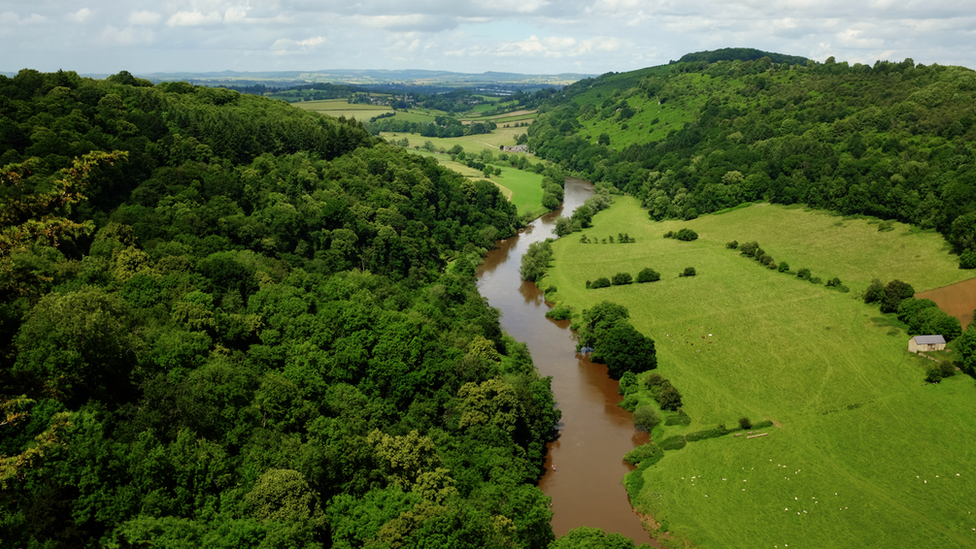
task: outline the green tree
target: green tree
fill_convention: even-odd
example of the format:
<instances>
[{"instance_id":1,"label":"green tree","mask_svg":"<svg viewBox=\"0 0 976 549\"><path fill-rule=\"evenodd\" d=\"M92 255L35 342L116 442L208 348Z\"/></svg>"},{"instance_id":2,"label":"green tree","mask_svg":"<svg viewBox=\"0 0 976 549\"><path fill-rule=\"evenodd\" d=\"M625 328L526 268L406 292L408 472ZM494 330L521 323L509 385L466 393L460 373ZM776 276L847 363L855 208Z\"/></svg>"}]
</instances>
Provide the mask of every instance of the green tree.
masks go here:
<instances>
[{"instance_id":1,"label":"green tree","mask_svg":"<svg viewBox=\"0 0 976 549\"><path fill-rule=\"evenodd\" d=\"M654 282L660 280L660 274L650 267L643 269L638 273L637 280L638 283Z\"/></svg>"},{"instance_id":2,"label":"green tree","mask_svg":"<svg viewBox=\"0 0 976 549\"><path fill-rule=\"evenodd\" d=\"M633 278L630 274L625 272L621 272L614 275L611 281L613 285L625 285L633 283Z\"/></svg>"}]
</instances>

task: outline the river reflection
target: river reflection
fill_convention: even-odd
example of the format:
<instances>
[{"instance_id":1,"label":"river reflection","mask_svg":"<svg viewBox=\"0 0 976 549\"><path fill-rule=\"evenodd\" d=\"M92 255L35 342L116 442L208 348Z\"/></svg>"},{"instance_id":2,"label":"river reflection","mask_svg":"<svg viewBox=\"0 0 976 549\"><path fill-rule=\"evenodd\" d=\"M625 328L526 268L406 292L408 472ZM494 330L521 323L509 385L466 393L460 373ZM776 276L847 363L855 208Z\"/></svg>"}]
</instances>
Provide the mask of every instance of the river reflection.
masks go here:
<instances>
[{"instance_id":1,"label":"river reflection","mask_svg":"<svg viewBox=\"0 0 976 549\"><path fill-rule=\"evenodd\" d=\"M547 472L540 482L541 489L552 498L553 530L558 537L579 526L598 527L608 532L616 532L632 538L639 543L654 543L641 526L639 518L631 508L621 479L630 468L621 457L636 445L647 442L647 434L634 430L631 414L618 407L617 382L608 377L606 368L574 353L575 345L568 321L552 321L543 316L548 309L543 296L535 284L522 281L519 274L520 260L530 244L552 236L555 219L564 210L569 213L593 194L592 186L587 182L571 179L566 182L564 207L536 221L520 235L500 242L487 256L484 264L478 270L480 292L492 306L502 310L501 325L509 334L528 345L536 366L543 375L553 377L552 388L562 415L558 440L550 444L546 465Z\"/></svg>"}]
</instances>

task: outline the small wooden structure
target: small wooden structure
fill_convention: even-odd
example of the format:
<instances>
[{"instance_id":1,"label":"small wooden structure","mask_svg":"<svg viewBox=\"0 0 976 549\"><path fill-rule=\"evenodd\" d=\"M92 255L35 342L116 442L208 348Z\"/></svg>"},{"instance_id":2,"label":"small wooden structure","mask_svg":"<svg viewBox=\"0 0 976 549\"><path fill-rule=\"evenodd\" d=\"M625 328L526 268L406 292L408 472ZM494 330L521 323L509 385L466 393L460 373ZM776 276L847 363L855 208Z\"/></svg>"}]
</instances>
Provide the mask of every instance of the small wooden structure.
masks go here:
<instances>
[{"instance_id":1,"label":"small wooden structure","mask_svg":"<svg viewBox=\"0 0 976 549\"><path fill-rule=\"evenodd\" d=\"M909 341L908 349L910 352L917 353L923 351L934 351L945 350L946 342L942 335L921 335L913 337Z\"/></svg>"}]
</instances>

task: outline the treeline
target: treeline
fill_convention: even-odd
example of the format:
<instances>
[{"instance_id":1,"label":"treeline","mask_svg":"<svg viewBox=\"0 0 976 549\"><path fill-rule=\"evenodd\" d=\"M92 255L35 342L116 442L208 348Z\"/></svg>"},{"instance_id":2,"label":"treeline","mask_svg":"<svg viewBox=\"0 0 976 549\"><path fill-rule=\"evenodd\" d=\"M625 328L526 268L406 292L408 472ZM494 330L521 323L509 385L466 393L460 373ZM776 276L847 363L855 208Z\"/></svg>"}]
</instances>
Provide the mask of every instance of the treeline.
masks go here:
<instances>
[{"instance_id":1,"label":"treeline","mask_svg":"<svg viewBox=\"0 0 976 549\"><path fill-rule=\"evenodd\" d=\"M103 81L25 70L13 78L0 77L0 266L4 270L0 290L0 409L0 538L11 547L151 546L242 547L482 546L543 547L553 540L547 497L535 486L558 418L548 380L537 376L525 346L501 334L497 314L477 293L473 268L482 250L520 224L515 209L490 182L474 182L377 140L356 123L308 113L268 99L180 83L153 85L122 72Z\"/></svg>"},{"instance_id":2,"label":"treeline","mask_svg":"<svg viewBox=\"0 0 976 549\"><path fill-rule=\"evenodd\" d=\"M443 138L458 137L491 133L498 126L495 122L490 120L483 122L473 122L466 125L452 117L438 116L434 122L414 122L403 119L392 118L391 114L376 116L366 124L366 128L372 135L377 135L381 132L410 133L417 133L424 137L436 137Z\"/></svg>"},{"instance_id":3,"label":"treeline","mask_svg":"<svg viewBox=\"0 0 976 549\"><path fill-rule=\"evenodd\" d=\"M660 103L695 105L692 122L671 131L665 138L651 141L638 138L634 144L615 149L586 140L584 113L591 103L575 99L595 85L609 86L615 76L579 82L564 89L564 98L554 98L529 131L529 144L537 154L593 181L605 181L640 198L653 219L690 218L759 199L784 204L800 203L850 214L870 215L939 230L960 252L976 249L976 163L972 143L976 135L976 73L966 68L915 64L910 58L900 63L878 62L872 66L834 61L798 66L762 58L758 60L679 63L649 72L637 82L622 75L618 81L629 86L607 108L622 109L619 99L641 100L646 107L658 109Z\"/></svg>"}]
</instances>

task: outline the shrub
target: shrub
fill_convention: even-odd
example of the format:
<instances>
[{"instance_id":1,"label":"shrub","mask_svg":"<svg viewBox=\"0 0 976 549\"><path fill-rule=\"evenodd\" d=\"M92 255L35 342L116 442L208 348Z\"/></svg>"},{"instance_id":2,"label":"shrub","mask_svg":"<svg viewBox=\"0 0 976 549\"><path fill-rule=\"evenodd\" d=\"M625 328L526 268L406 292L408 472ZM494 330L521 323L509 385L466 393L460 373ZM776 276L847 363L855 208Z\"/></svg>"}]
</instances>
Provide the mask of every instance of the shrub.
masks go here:
<instances>
[{"instance_id":1,"label":"shrub","mask_svg":"<svg viewBox=\"0 0 976 549\"><path fill-rule=\"evenodd\" d=\"M684 411L679 409L677 414L668 416L665 421L665 426L682 425L688 425L691 423L691 419Z\"/></svg>"},{"instance_id":2,"label":"shrub","mask_svg":"<svg viewBox=\"0 0 976 549\"><path fill-rule=\"evenodd\" d=\"M769 254L765 253L759 258L759 261L762 265L767 266L771 264L775 264L774 259Z\"/></svg>"},{"instance_id":3,"label":"shrub","mask_svg":"<svg viewBox=\"0 0 976 549\"><path fill-rule=\"evenodd\" d=\"M638 283L642 283L658 281L660 280L660 274L652 268L645 268L638 273L637 280Z\"/></svg>"},{"instance_id":4,"label":"shrub","mask_svg":"<svg viewBox=\"0 0 976 549\"><path fill-rule=\"evenodd\" d=\"M685 438L688 442L692 442L705 439L721 437L726 433L722 429L716 428L700 431L687 434Z\"/></svg>"},{"instance_id":5,"label":"shrub","mask_svg":"<svg viewBox=\"0 0 976 549\"><path fill-rule=\"evenodd\" d=\"M938 383L943 379L951 377L956 373L955 368L951 363L945 362L940 362L939 364L929 369L926 376L925 381L931 383Z\"/></svg>"},{"instance_id":6,"label":"shrub","mask_svg":"<svg viewBox=\"0 0 976 549\"><path fill-rule=\"evenodd\" d=\"M656 399L662 410L667 410L674 411L681 407L682 403L680 393L670 382L666 381L662 385L659 393Z\"/></svg>"},{"instance_id":7,"label":"shrub","mask_svg":"<svg viewBox=\"0 0 976 549\"><path fill-rule=\"evenodd\" d=\"M569 306L560 305L546 312L545 316L552 319L557 320L566 320L572 318L572 310Z\"/></svg>"},{"instance_id":8,"label":"shrub","mask_svg":"<svg viewBox=\"0 0 976 549\"><path fill-rule=\"evenodd\" d=\"M827 281L826 286L829 287L838 287L842 286L841 281L839 278L835 277Z\"/></svg>"},{"instance_id":9,"label":"shrub","mask_svg":"<svg viewBox=\"0 0 976 549\"><path fill-rule=\"evenodd\" d=\"M797 277L803 280L809 280L811 276L811 271L807 268L802 268L797 271Z\"/></svg>"},{"instance_id":10,"label":"shrub","mask_svg":"<svg viewBox=\"0 0 976 549\"><path fill-rule=\"evenodd\" d=\"M633 372L627 371L622 375L618 385L618 395L625 395L638 389L638 385L636 376Z\"/></svg>"},{"instance_id":11,"label":"shrub","mask_svg":"<svg viewBox=\"0 0 976 549\"><path fill-rule=\"evenodd\" d=\"M726 248L731 249L736 249L739 247L739 243L734 240L727 243L726 244Z\"/></svg>"},{"instance_id":12,"label":"shrub","mask_svg":"<svg viewBox=\"0 0 976 549\"><path fill-rule=\"evenodd\" d=\"M669 437L661 441L660 448L663 450L678 450L685 447L688 444L683 435L677 435L675 436Z\"/></svg>"},{"instance_id":13,"label":"shrub","mask_svg":"<svg viewBox=\"0 0 976 549\"><path fill-rule=\"evenodd\" d=\"M624 460L633 465L644 464L647 460L652 465L656 463L664 456L664 452L652 442L650 442L639 446L628 452L624 455Z\"/></svg>"},{"instance_id":14,"label":"shrub","mask_svg":"<svg viewBox=\"0 0 976 549\"><path fill-rule=\"evenodd\" d=\"M674 232L672 231L668 231L662 236L665 238L673 238L674 236Z\"/></svg>"},{"instance_id":15,"label":"shrub","mask_svg":"<svg viewBox=\"0 0 976 549\"><path fill-rule=\"evenodd\" d=\"M692 241L698 239L698 234L694 231L688 228L683 228L676 233L674 237L679 240L686 241Z\"/></svg>"},{"instance_id":16,"label":"shrub","mask_svg":"<svg viewBox=\"0 0 976 549\"><path fill-rule=\"evenodd\" d=\"M755 252L759 247L758 243L755 241L751 242L743 243L740 247L739 245L740 254L748 256L754 256Z\"/></svg>"},{"instance_id":17,"label":"shrub","mask_svg":"<svg viewBox=\"0 0 976 549\"><path fill-rule=\"evenodd\" d=\"M614 275L612 279L612 285L625 285L630 284L634 281L631 274L625 272L621 272Z\"/></svg>"},{"instance_id":18,"label":"shrub","mask_svg":"<svg viewBox=\"0 0 976 549\"><path fill-rule=\"evenodd\" d=\"M976 250L969 249L971 250L967 250L960 255L960 269L976 269Z\"/></svg>"},{"instance_id":19,"label":"shrub","mask_svg":"<svg viewBox=\"0 0 976 549\"><path fill-rule=\"evenodd\" d=\"M757 429L761 429L771 427L773 426L773 422L770 420L764 420L754 424L752 427L754 430Z\"/></svg>"},{"instance_id":20,"label":"shrub","mask_svg":"<svg viewBox=\"0 0 976 549\"><path fill-rule=\"evenodd\" d=\"M790 270L789 264L785 261L781 261L783 262L780 262L777 268L778 272L786 273Z\"/></svg>"},{"instance_id":21,"label":"shrub","mask_svg":"<svg viewBox=\"0 0 976 549\"><path fill-rule=\"evenodd\" d=\"M913 296L915 292L911 285L902 281L895 279L888 283L884 288L884 295L881 306L881 312L887 313L892 312L896 312L902 300Z\"/></svg>"},{"instance_id":22,"label":"shrub","mask_svg":"<svg viewBox=\"0 0 976 549\"><path fill-rule=\"evenodd\" d=\"M744 430L748 430L752 428L751 420L748 417L744 416L738 419L739 427Z\"/></svg>"},{"instance_id":23,"label":"shrub","mask_svg":"<svg viewBox=\"0 0 976 549\"><path fill-rule=\"evenodd\" d=\"M809 281L814 284L820 284L822 283L822 279L819 277L815 277L817 276L810 278Z\"/></svg>"},{"instance_id":24,"label":"shrub","mask_svg":"<svg viewBox=\"0 0 976 549\"><path fill-rule=\"evenodd\" d=\"M636 393L631 393L626 395L624 399L618 406L628 411L634 413L639 403L639 399Z\"/></svg>"},{"instance_id":25,"label":"shrub","mask_svg":"<svg viewBox=\"0 0 976 549\"><path fill-rule=\"evenodd\" d=\"M696 271L694 267L686 267L682 273L678 276L687 277L696 276Z\"/></svg>"},{"instance_id":26,"label":"shrub","mask_svg":"<svg viewBox=\"0 0 976 549\"><path fill-rule=\"evenodd\" d=\"M882 300L884 297L884 287L879 279L874 279L865 291L864 300L865 303L870 303Z\"/></svg>"},{"instance_id":27,"label":"shrub","mask_svg":"<svg viewBox=\"0 0 976 549\"><path fill-rule=\"evenodd\" d=\"M590 287L594 289L607 287L611 286L611 281L605 277L601 277L592 282Z\"/></svg>"},{"instance_id":28,"label":"shrub","mask_svg":"<svg viewBox=\"0 0 976 549\"><path fill-rule=\"evenodd\" d=\"M654 408L650 406L644 405L645 406L640 406L633 412L633 420L635 428L641 431L649 432L661 422L660 418Z\"/></svg>"}]
</instances>

